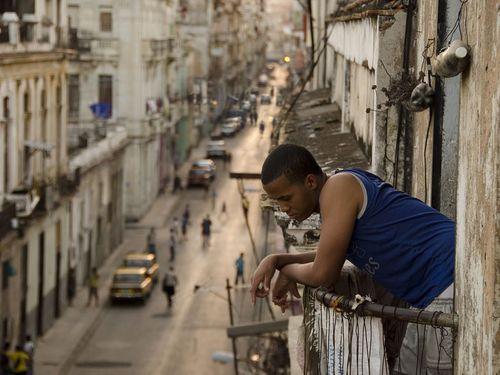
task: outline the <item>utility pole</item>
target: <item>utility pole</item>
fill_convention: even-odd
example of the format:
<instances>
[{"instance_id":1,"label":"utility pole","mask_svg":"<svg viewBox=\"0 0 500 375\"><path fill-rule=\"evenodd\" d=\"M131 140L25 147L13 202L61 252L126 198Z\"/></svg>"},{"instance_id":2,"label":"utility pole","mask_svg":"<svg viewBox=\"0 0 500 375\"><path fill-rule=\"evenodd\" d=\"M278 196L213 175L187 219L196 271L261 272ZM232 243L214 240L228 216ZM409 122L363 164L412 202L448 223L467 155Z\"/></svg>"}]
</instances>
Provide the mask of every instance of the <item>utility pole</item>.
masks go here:
<instances>
[{"instance_id":1,"label":"utility pole","mask_svg":"<svg viewBox=\"0 0 500 375\"><path fill-rule=\"evenodd\" d=\"M245 195L243 180L240 178L236 177L238 185L238 191L239 191L245 218L245 222L250 239L252 247L252 249L256 264L258 266L261 259L258 257L255 241L253 236L248 218L248 200ZM265 299L268 310L272 320L276 320L275 316L273 311L269 299L269 295ZM246 174L246 177L252 178L253 174ZM230 173L231 178L235 178L235 173ZM261 178L259 173L257 178ZM267 242L266 244L266 252L267 250Z\"/></svg>"},{"instance_id":2,"label":"utility pole","mask_svg":"<svg viewBox=\"0 0 500 375\"><path fill-rule=\"evenodd\" d=\"M227 298L228 302L230 321L230 325L234 327L234 321L232 305L231 292L231 288L230 283L228 278L227 277L226 282ZM239 374L238 368L238 364L236 342L236 338L232 337L234 338L231 338L232 344L232 348L234 360L234 367L235 375Z\"/></svg>"}]
</instances>

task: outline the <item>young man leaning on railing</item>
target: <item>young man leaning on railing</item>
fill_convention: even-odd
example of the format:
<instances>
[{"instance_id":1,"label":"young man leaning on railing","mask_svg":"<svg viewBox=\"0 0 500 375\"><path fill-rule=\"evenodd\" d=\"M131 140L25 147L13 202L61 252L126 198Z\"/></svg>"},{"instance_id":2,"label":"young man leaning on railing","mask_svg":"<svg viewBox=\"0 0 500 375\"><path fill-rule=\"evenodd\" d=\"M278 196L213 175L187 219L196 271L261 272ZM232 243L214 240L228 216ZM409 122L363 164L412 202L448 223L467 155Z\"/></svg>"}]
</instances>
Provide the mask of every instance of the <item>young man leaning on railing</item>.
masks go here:
<instances>
[{"instance_id":1,"label":"young man leaning on railing","mask_svg":"<svg viewBox=\"0 0 500 375\"><path fill-rule=\"evenodd\" d=\"M275 271L280 271L272 289L272 301L283 309L289 307L288 292L299 297L296 283L316 287L320 286L331 287L338 281L342 267L346 259L356 266L372 275L373 279L398 298L417 308L433 310L431 304L438 299L448 301L451 309L454 275L455 226L453 221L421 201L395 189L375 175L360 169L343 169L327 177L308 150L296 145L284 144L279 146L270 153L263 164L261 176L263 187L269 197L278 203L282 211L295 220L302 221L314 213L320 213L322 222L319 246L315 252L296 254L272 254L261 261L252 278L251 295L253 303L257 297L267 297L271 288L270 284ZM410 358L414 348L404 349L412 345L405 339L401 355L401 364L414 369L415 358ZM428 367L432 374L433 348L427 347ZM406 336L414 335L409 327ZM449 366L441 362L440 369Z\"/></svg>"}]
</instances>

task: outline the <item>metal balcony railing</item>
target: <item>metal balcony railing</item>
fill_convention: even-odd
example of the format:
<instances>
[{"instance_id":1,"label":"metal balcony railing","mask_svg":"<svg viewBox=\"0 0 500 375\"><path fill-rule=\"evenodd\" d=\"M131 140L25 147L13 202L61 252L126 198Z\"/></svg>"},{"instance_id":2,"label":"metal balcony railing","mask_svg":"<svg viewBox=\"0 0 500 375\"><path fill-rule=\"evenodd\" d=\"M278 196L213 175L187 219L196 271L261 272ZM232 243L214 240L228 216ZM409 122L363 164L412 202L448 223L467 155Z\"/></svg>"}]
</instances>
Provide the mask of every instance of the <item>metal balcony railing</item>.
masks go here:
<instances>
[{"instance_id":1,"label":"metal balcony railing","mask_svg":"<svg viewBox=\"0 0 500 375\"><path fill-rule=\"evenodd\" d=\"M336 294L323 289L306 288L304 295L304 326L305 332L304 355L304 374L389 374L393 375L412 374L452 374L452 356L455 333L458 323L458 318L455 314L438 311L428 311L375 303L358 295L351 297ZM430 367L432 372L426 372ZM404 335L407 331L412 333Z\"/></svg>"}]
</instances>

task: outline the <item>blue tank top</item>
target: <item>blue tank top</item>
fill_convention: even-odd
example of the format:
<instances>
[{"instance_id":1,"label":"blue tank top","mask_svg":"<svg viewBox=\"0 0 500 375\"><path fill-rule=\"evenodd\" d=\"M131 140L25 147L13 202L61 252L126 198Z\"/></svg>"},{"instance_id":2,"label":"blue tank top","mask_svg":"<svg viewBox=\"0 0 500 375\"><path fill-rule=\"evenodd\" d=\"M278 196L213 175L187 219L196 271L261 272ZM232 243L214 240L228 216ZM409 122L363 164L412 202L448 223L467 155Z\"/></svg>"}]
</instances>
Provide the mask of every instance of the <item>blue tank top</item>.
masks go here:
<instances>
[{"instance_id":1,"label":"blue tank top","mask_svg":"<svg viewBox=\"0 0 500 375\"><path fill-rule=\"evenodd\" d=\"M454 281L455 223L436 210L421 201L395 189L390 185L371 173L358 169L345 169L337 173L350 173L360 181L366 193L365 206L357 217L347 255L347 259L356 266L372 275L375 280L395 296L418 308L425 308Z\"/></svg>"}]
</instances>

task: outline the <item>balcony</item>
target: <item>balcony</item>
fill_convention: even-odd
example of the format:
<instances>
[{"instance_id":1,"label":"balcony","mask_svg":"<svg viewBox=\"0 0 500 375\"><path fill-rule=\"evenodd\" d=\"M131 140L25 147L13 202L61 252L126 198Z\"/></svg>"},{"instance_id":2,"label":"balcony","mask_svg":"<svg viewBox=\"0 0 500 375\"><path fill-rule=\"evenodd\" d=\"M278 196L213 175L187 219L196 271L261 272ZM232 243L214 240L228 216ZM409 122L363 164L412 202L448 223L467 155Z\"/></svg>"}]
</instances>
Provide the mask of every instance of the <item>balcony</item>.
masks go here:
<instances>
[{"instance_id":1,"label":"balcony","mask_svg":"<svg viewBox=\"0 0 500 375\"><path fill-rule=\"evenodd\" d=\"M120 55L120 41L115 38L98 39L90 36L80 37L76 29L72 29L70 32L70 48L77 51L79 60L84 61L117 61Z\"/></svg>"},{"instance_id":2,"label":"balcony","mask_svg":"<svg viewBox=\"0 0 500 375\"><path fill-rule=\"evenodd\" d=\"M171 39L146 39L142 41L142 56L145 61L160 61L166 59L170 49L172 49L172 44Z\"/></svg>"},{"instance_id":3,"label":"balcony","mask_svg":"<svg viewBox=\"0 0 500 375\"><path fill-rule=\"evenodd\" d=\"M289 336L296 334L303 335L303 353L291 355L292 362L300 364L306 374L423 374L432 369L437 374L451 374L453 348L458 322L457 315L442 311L409 309L379 288L370 283L367 275L363 275L352 266L343 269L340 285L336 285L334 293L321 288L316 289L306 288L304 292L304 332L289 332ZM403 340L408 331L412 332L410 341ZM366 296L371 296L377 303L373 302Z\"/></svg>"},{"instance_id":4,"label":"balcony","mask_svg":"<svg viewBox=\"0 0 500 375\"><path fill-rule=\"evenodd\" d=\"M0 18L0 54L34 53L41 52L47 52L53 50L56 45L50 41L50 33L52 26L48 27L45 23L41 22L34 14L24 14L20 20L16 13L10 12L4 12Z\"/></svg>"}]
</instances>

